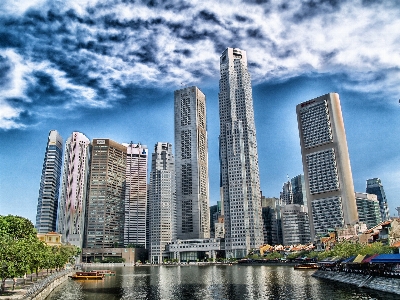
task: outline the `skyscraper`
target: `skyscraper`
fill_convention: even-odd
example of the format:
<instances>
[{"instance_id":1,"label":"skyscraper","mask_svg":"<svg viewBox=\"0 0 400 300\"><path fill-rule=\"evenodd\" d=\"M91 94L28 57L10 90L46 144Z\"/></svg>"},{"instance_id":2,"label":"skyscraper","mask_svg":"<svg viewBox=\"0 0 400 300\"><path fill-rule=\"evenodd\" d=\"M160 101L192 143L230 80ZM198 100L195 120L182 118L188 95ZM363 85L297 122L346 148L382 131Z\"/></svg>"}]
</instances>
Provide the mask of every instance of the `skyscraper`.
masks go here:
<instances>
[{"instance_id":1,"label":"skyscraper","mask_svg":"<svg viewBox=\"0 0 400 300\"><path fill-rule=\"evenodd\" d=\"M373 227L381 223L382 221L380 210L379 203L375 194L361 193L355 193L358 214L359 218L359 222L365 223L368 229Z\"/></svg>"},{"instance_id":2,"label":"skyscraper","mask_svg":"<svg viewBox=\"0 0 400 300\"><path fill-rule=\"evenodd\" d=\"M292 185L290 180L289 180L283 184L282 190L280 193L280 197L282 205L286 205L293 204L293 198Z\"/></svg>"},{"instance_id":3,"label":"skyscraper","mask_svg":"<svg viewBox=\"0 0 400 300\"><path fill-rule=\"evenodd\" d=\"M69 243L81 248L83 247L84 228L85 220L85 211L87 195L87 188L89 172L89 151L90 141L85 135L79 132L74 132L67 140L65 144L63 176L59 206L58 230L62 235L63 242Z\"/></svg>"},{"instance_id":4,"label":"skyscraper","mask_svg":"<svg viewBox=\"0 0 400 300\"><path fill-rule=\"evenodd\" d=\"M305 185L304 180L304 175L300 174L292 178L291 181L293 196L293 203L296 204L307 206L307 201Z\"/></svg>"},{"instance_id":5,"label":"skyscraper","mask_svg":"<svg viewBox=\"0 0 400 300\"><path fill-rule=\"evenodd\" d=\"M310 242L310 238L309 219L308 212L303 205L295 204L284 205L281 209L282 234L283 236L283 244L287 245L306 244Z\"/></svg>"},{"instance_id":6,"label":"skyscraper","mask_svg":"<svg viewBox=\"0 0 400 300\"><path fill-rule=\"evenodd\" d=\"M305 181L310 221L311 238L328 232L328 229L341 228L348 224L357 223L358 217L356 203L354 195L354 189L346 138L339 97L337 93L330 93L297 105L296 108Z\"/></svg>"},{"instance_id":7,"label":"skyscraper","mask_svg":"<svg viewBox=\"0 0 400 300\"><path fill-rule=\"evenodd\" d=\"M62 164L62 152L63 142L62 138L56 130L51 130L49 133L42 171L39 193L35 227L39 233L55 232L57 228L56 224L57 220L58 204L59 189Z\"/></svg>"},{"instance_id":8,"label":"skyscraper","mask_svg":"<svg viewBox=\"0 0 400 300\"><path fill-rule=\"evenodd\" d=\"M220 58L219 104L220 122L220 160L221 182L225 222L225 244L227 257L240 258L246 256L251 248L259 248L263 243L263 230L260 186L256 131L254 119L251 79L247 67L247 52L236 48L227 48L222 54Z\"/></svg>"},{"instance_id":9,"label":"skyscraper","mask_svg":"<svg viewBox=\"0 0 400 300\"><path fill-rule=\"evenodd\" d=\"M210 238L209 205L208 159L208 153L206 123L206 100L205 96L197 87L193 86L178 90L174 92L175 104L175 146L176 182L177 220L177 238L182 239L191 239Z\"/></svg>"},{"instance_id":10,"label":"skyscraper","mask_svg":"<svg viewBox=\"0 0 400 300\"><path fill-rule=\"evenodd\" d=\"M169 256L165 251L165 246L176 238L176 209L175 186L175 170L174 157L172 153L172 145L168 143L163 143L159 142L155 146L152 156L152 163L150 176L149 199L149 222L150 244L150 261L153 263L160 263Z\"/></svg>"},{"instance_id":11,"label":"skyscraper","mask_svg":"<svg viewBox=\"0 0 400 300\"><path fill-rule=\"evenodd\" d=\"M94 139L92 143L89 186L89 195L87 200L86 215L85 237L84 244L84 248L105 248L122 247L124 239L124 192L126 173L126 166L127 148L124 146L109 139Z\"/></svg>"},{"instance_id":12,"label":"skyscraper","mask_svg":"<svg viewBox=\"0 0 400 300\"><path fill-rule=\"evenodd\" d=\"M129 143L131 144L122 144L127 148L126 171L125 196L124 239L124 245L140 245L144 247L146 246L146 227L147 205L147 171L148 151L147 146L139 144Z\"/></svg>"},{"instance_id":13,"label":"skyscraper","mask_svg":"<svg viewBox=\"0 0 400 300\"><path fill-rule=\"evenodd\" d=\"M389 209L386 197L383 186L380 179L378 178L374 178L372 179L368 179L367 182L366 193L375 194L377 197L379 204L382 221L390 220L390 216Z\"/></svg>"}]
</instances>

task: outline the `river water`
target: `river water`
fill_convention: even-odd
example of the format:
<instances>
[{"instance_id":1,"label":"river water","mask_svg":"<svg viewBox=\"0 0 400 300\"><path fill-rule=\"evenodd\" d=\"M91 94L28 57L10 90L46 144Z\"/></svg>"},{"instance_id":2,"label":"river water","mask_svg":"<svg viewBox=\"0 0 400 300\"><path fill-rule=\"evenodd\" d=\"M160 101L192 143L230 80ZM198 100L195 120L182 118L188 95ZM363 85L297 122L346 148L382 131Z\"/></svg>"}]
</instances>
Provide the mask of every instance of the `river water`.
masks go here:
<instances>
[{"instance_id":1,"label":"river water","mask_svg":"<svg viewBox=\"0 0 400 300\"><path fill-rule=\"evenodd\" d=\"M337 299L383 299L387 300L399 299L399 296L370 290L310 277L314 270L296 270L288 266L270 266L214 265L202 266L190 265L188 266L151 266L129 267L117 267L109 268L117 272L116 276L107 277L103 280L74 281L69 279L54 290L46 300L70 300L85 299L89 300L138 299L188 299L192 300L223 299L306 299L322 299L326 300Z\"/></svg>"}]
</instances>

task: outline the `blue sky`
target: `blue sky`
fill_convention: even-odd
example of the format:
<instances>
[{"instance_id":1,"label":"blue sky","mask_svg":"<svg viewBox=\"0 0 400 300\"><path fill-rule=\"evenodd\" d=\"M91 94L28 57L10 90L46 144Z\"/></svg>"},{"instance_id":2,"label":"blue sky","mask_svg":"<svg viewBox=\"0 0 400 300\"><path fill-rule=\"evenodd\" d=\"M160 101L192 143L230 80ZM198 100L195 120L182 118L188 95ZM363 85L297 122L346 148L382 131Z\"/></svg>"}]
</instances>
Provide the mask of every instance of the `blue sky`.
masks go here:
<instances>
[{"instance_id":1,"label":"blue sky","mask_svg":"<svg viewBox=\"0 0 400 300\"><path fill-rule=\"evenodd\" d=\"M277 197L286 179L303 173L295 109L296 104L330 92L338 92L340 96L355 187L355 191L364 192L367 178L380 177L384 186L392 215L400 204L400 90L400 1L372 1L318 0L296 1L269 0L227 1L140 1L116 0L112 1L90 0L2 0L0 7L0 214L16 214L35 220L39 183L48 133L52 129L58 130L65 141L73 131L81 131L90 138L110 138L118 142L140 142L152 149L157 141L173 143L173 91L186 86L197 85L207 97L210 180L210 203L214 204L219 198L218 136L219 132L218 99L219 57L226 47L236 47L246 50L252 82L259 156L261 187L264 195Z\"/></svg>"}]
</instances>

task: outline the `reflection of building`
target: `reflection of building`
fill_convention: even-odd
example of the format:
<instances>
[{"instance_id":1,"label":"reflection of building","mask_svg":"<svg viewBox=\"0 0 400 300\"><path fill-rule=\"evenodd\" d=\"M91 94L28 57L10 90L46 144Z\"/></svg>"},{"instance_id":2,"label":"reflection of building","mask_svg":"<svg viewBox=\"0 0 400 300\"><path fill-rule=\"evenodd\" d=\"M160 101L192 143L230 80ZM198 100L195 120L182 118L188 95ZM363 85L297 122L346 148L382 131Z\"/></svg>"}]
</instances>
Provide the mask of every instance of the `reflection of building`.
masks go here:
<instances>
[{"instance_id":1,"label":"reflection of building","mask_svg":"<svg viewBox=\"0 0 400 300\"><path fill-rule=\"evenodd\" d=\"M46 149L42 171L39 194L38 201L35 227L39 233L46 233L56 231L56 226L58 206L59 189L62 164L62 146L63 142L62 138L56 130L51 130L48 137L48 141Z\"/></svg>"},{"instance_id":2,"label":"reflection of building","mask_svg":"<svg viewBox=\"0 0 400 300\"><path fill-rule=\"evenodd\" d=\"M263 231L259 171L257 146L252 94L251 79L247 67L247 60L246 51L235 48L227 48L222 54L220 58L219 104L220 122L220 161L222 196L224 209L225 227L225 244L227 257L241 258L247 255L250 249L260 247L263 243Z\"/></svg>"},{"instance_id":3,"label":"reflection of building","mask_svg":"<svg viewBox=\"0 0 400 300\"><path fill-rule=\"evenodd\" d=\"M168 257L165 251L165 246L176 238L176 210L175 187L175 169L174 158L172 152L172 145L168 143L163 143L159 142L155 146L152 156L152 163L150 176L149 197L149 205L150 261L153 263L161 263L163 259Z\"/></svg>"},{"instance_id":4,"label":"reflection of building","mask_svg":"<svg viewBox=\"0 0 400 300\"><path fill-rule=\"evenodd\" d=\"M364 193L355 193L356 203L357 203L357 207L359 218L359 222L364 222L367 226L367 228L371 228L381 223L382 222L379 204L378 200L376 195L372 194Z\"/></svg>"},{"instance_id":5,"label":"reflection of building","mask_svg":"<svg viewBox=\"0 0 400 300\"><path fill-rule=\"evenodd\" d=\"M380 179L378 178L374 178L372 179L368 179L367 182L366 193L373 194L377 195L378 203L379 201L380 210L382 221L389 220L390 218L389 209L386 197L383 186Z\"/></svg>"},{"instance_id":6,"label":"reflection of building","mask_svg":"<svg viewBox=\"0 0 400 300\"><path fill-rule=\"evenodd\" d=\"M62 244L61 239L62 241L62 234L54 232L50 232L46 233L38 233L37 236L39 240L44 242L49 246L61 246Z\"/></svg>"},{"instance_id":7,"label":"reflection of building","mask_svg":"<svg viewBox=\"0 0 400 300\"><path fill-rule=\"evenodd\" d=\"M147 170L148 150L145 145L129 143L131 144L123 144L123 146L127 147L126 168L125 195L124 230L124 246L133 245L137 247L140 245L144 247L146 246L146 226L147 204Z\"/></svg>"},{"instance_id":8,"label":"reflection of building","mask_svg":"<svg viewBox=\"0 0 400 300\"><path fill-rule=\"evenodd\" d=\"M91 162L89 185L89 193L87 201L87 215L85 231L85 248L113 248L123 245L124 235L124 192L126 169L126 162L127 148L124 146L109 139L95 139L92 141Z\"/></svg>"},{"instance_id":9,"label":"reflection of building","mask_svg":"<svg viewBox=\"0 0 400 300\"><path fill-rule=\"evenodd\" d=\"M59 207L58 230L63 236L63 241L81 248L83 247L86 202L87 194L87 184L89 173L89 149L90 141L85 135L79 132L73 132L71 136L67 139L65 146L63 176Z\"/></svg>"},{"instance_id":10,"label":"reflection of building","mask_svg":"<svg viewBox=\"0 0 400 300\"><path fill-rule=\"evenodd\" d=\"M326 234L330 229L341 228L348 224L353 224L358 221L357 209L354 194L354 189L351 170L346 138L340 104L339 95L335 93L330 93L297 105L296 107L304 173L305 182L310 220L310 227L312 240L316 236Z\"/></svg>"},{"instance_id":11,"label":"reflection of building","mask_svg":"<svg viewBox=\"0 0 400 300\"><path fill-rule=\"evenodd\" d=\"M305 244L309 243L311 239L310 237L309 220L307 208L301 205L295 204L291 204L285 205L281 208L281 218L282 226L283 244L288 245Z\"/></svg>"},{"instance_id":12,"label":"reflection of building","mask_svg":"<svg viewBox=\"0 0 400 300\"><path fill-rule=\"evenodd\" d=\"M208 153L206 123L206 101L205 96L198 88L194 86L175 91L174 95L175 101L175 151L176 181L177 223L177 237L181 239L210 238L209 205L208 160Z\"/></svg>"}]
</instances>

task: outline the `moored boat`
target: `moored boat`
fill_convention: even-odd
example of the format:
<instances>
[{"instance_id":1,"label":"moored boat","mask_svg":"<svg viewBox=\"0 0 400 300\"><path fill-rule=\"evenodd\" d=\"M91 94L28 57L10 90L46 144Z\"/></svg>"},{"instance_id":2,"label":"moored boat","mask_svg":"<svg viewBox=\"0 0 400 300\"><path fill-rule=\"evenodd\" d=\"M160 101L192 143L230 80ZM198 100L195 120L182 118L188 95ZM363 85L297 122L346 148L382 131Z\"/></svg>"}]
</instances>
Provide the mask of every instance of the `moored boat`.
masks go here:
<instances>
[{"instance_id":1,"label":"moored boat","mask_svg":"<svg viewBox=\"0 0 400 300\"><path fill-rule=\"evenodd\" d=\"M73 275L69 276L71 279L78 280L100 280L104 279L104 274L100 274L96 272L92 271L90 272L77 272Z\"/></svg>"},{"instance_id":2,"label":"moored boat","mask_svg":"<svg viewBox=\"0 0 400 300\"><path fill-rule=\"evenodd\" d=\"M318 265L315 263L301 263L303 264L298 264L294 266L294 269L318 269Z\"/></svg>"},{"instance_id":3,"label":"moored boat","mask_svg":"<svg viewBox=\"0 0 400 300\"><path fill-rule=\"evenodd\" d=\"M111 270L93 270L93 272L97 272L99 274L103 274L105 276L115 276L116 274L116 272Z\"/></svg>"}]
</instances>

